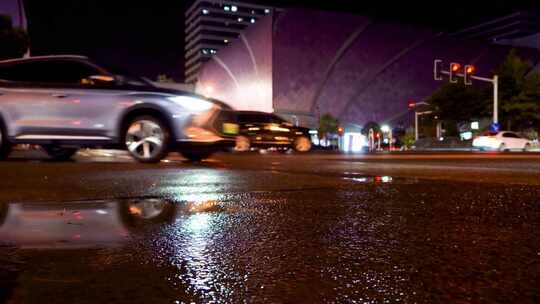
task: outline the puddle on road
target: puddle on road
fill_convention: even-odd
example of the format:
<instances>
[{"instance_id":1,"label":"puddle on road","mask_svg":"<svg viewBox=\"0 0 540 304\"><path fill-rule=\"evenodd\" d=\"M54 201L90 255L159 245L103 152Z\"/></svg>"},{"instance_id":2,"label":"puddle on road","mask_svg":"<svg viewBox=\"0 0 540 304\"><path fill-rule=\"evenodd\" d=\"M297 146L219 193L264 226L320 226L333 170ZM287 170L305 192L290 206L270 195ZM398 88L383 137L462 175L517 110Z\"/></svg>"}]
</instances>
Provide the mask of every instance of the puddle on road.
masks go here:
<instances>
[{"instance_id":1,"label":"puddle on road","mask_svg":"<svg viewBox=\"0 0 540 304\"><path fill-rule=\"evenodd\" d=\"M116 201L88 201L55 203L26 203L0 204L0 243L27 249L79 249L83 248L115 246L123 244L131 234L147 226L163 225L173 223L179 216L207 212L215 212L220 210L219 204L215 201L191 202L174 202L161 199L144 199L122 200Z\"/></svg>"},{"instance_id":2,"label":"puddle on road","mask_svg":"<svg viewBox=\"0 0 540 304\"><path fill-rule=\"evenodd\" d=\"M0 303L7 302L13 296L18 303L17 294L30 288L40 294L48 293L46 285L54 289L70 289L86 281L99 280L118 287L116 282L128 280L136 281L138 286L142 279L148 277L154 282L137 289L141 292L145 289L150 293L161 288L168 281L173 285L186 284L180 289L190 294L184 295L172 293L162 295L168 299L180 298L189 299L199 292L209 288L208 275L212 273L211 262L206 260L207 235L214 219L224 210L220 203L213 200L190 202L177 202L163 199L149 198L144 199L83 201L73 202L0 203ZM66 302L70 297L60 291L52 291L60 302ZM117 269L110 276L99 272L109 268ZM178 277L184 267L191 271ZM30 298L27 302L35 302Z\"/></svg>"},{"instance_id":3,"label":"puddle on road","mask_svg":"<svg viewBox=\"0 0 540 304\"><path fill-rule=\"evenodd\" d=\"M136 301L148 303L236 303L240 302L307 303L341 303L345 302L376 303L441 303L474 302L480 298L490 302L527 303L538 293L540 242L537 236L540 220L540 208L537 203L540 189L440 182L401 184L402 178L369 176L349 171L345 177L355 182L377 185L299 191L258 193L174 195L186 200L172 200L153 198L68 202L0 204L0 303L17 297L19 291L27 294L24 300L11 302L34 303L47 297L62 303L82 302L107 303ZM195 180L192 187L202 187Z\"/></svg>"}]
</instances>

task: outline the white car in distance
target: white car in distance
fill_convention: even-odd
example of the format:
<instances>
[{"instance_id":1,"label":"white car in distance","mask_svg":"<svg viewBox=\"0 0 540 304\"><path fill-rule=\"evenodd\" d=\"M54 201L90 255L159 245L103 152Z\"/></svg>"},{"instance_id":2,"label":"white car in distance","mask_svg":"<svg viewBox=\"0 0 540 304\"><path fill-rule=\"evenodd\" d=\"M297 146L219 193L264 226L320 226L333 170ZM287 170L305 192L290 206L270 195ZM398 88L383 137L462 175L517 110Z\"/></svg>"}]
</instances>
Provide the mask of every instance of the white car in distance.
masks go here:
<instances>
[{"instance_id":1,"label":"white car in distance","mask_svg":"<svg viewBox=\"0 0 540 304\"><path fill-rule=\"evenodd\" d=\"M529 151L532 145L531 141L518 135L517 133L509 131L501 131L497 132L487 132L480 136L476 137L473 141L473 147L482 150L495 150L503 152L504 151Z\"/></svg>"}]
</instances>

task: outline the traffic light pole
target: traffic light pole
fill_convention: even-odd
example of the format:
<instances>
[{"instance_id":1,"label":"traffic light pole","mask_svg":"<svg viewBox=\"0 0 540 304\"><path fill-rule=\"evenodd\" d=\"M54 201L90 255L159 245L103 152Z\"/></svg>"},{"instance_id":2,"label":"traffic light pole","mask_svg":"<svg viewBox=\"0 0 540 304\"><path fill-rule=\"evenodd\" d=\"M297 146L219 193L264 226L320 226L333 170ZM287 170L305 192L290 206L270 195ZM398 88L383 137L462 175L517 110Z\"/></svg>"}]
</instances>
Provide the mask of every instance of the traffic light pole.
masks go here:
<instances>
[{"instance_id":1,"label":"traffic light pole","mask_svg":"<svg viewBox=\"0 0 540 304\"><path fill-rule=\"evenodd\" d=\"M473 76L470 78L477 80L491 83L493 86L493 123L496 124L499 122L498 115L499 93L498 95L499 79L498 75L493 75L495 76L491 79L492 78L487 78L475 76Z\"/></svg>"},{"instance_id":2,"label":"traffic light pole","mask_svg":"<svg viewBox=\"0 0 540 304\"><path fill-rule=\"evenodd\" d=\"M471 75L470 78L479 81L491 83L493 86L493 123L496 124L499 122L498 115L499 93L498 95L499 82L499 78L497 74L492 78L488 78ZM440 71L441 74L448 75L450 76L452 74L448 71ZM459 77L464 77L466 76L462 73L457 73L459 74L454 74Z\"/></svg>"}]
</instances>

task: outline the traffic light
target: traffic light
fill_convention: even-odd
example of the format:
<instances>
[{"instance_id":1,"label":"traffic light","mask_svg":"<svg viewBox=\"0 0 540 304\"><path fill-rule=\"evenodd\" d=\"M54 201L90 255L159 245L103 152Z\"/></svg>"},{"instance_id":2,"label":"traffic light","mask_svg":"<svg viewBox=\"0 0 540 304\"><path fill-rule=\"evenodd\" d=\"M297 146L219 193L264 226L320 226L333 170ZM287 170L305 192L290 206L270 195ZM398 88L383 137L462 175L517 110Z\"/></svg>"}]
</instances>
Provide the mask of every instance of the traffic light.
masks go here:
<instances>
[{"instance_id":1,"label":"traffic light","mask_svg":"<svg viewBox=\"0 0 540 304\"><path fill-rule=\"evenodd\" d=\"M461 71L461 64L457 63L452 63L450 64L450 68L449 75L451 84L452 83L458 83L458 75Z\"/></svg>"},{"instance_id":2,"label":"traffic light","mask_svg":"<svg viewBox=\"0 0 540 304\"><path fill-rule=\"evenodd\" d=\"M342 127L338 127L337 130L338 134L342 135L344 132L344 128Z\"/></svg>"},{"instance_id":3,"label":"traffic light","mask_svg":"<svg viewBox=\"0 0 540 304\"><path fill-rule=\"evenodd\" d=\"M409 101L408 104L408 108L411 110L415 108L416 106L416 102L414 101Z\"/></svg>"},{"instance_id":4,"label":"traffic light","mask_svg":"<svg viewBox=\"0 0 540 304\"><path fill-rule=\"evenodd\" d=\"M443 61L439 59L435 59L434 62L434 80L438 81L442 81L443 80L443 76L441 72L443 71Z\"/></svg>"},{"instance_id":5,"label":"traffic light","mask_svg":"<svg viewBox=\"0 0 540 304\"><path fill-rule=\"evenodd\" d=\"M472 76L474 75L475 71L475 67L472 65L467 65L465 66L464 77L464 83L467 85L472 85Z\"/></svg>"}]
</instances>

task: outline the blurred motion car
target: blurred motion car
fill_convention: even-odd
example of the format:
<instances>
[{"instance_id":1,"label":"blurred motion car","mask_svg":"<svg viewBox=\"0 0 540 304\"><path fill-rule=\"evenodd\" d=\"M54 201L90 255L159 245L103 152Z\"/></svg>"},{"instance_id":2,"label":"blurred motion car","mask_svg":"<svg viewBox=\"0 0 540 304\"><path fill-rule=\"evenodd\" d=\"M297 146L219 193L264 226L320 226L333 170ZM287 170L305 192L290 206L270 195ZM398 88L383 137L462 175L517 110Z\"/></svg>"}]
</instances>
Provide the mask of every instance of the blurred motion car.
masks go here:
<instances>
[{"instance_id":1,"label":"blurred motion car","mask_svg":"<svg viewBox=\"0 0 540 304\"><path fill-rule=\"evenodd\" d=\"M528 151L531 149L532 145L531 141L527 139L522 137L516 133L509 131L501 131L497 132L486 132L480 136L474 138L472 143L473 147L477 148L481 150L486 150L509 151L515 150L522 151Z\"/></svg>"},{"instance_id":2,"label":"blurred motion car","mask_svg":"<svg viewBox=\"0 0 540 304\"><path fill-rule=\"evenodd\" d=\"M207 158L214 152L233 147L238 130L234 111L226 104L191 93L156 87L146 80L99 65L82 56L64 55L37 57L0 61L0 158L7 157L13 145L20 144L40 145L51 157L61 160L69 159L81 148L127 149L133 158L144 163L155 163L166 157L170 150L178 151L189 160L199 160Z\"/></svg>"},{"instance_id":3,"label":"blurred motion car","mask_svg":"<svg viewBox=\"0 0 540 304\"><path fill-rule=\"evenodd\" d=\"M240 135L237 137L235 150L241 152L249 151L253 148L260 148L264 149L271 148L276 148L284 150L294 149L299 152L307 152L311 150L312 145L308 128L296 126L275 114L255 111L241 111L237 113L238 122L240 126Z\"/></svg>"}]
</instances>

